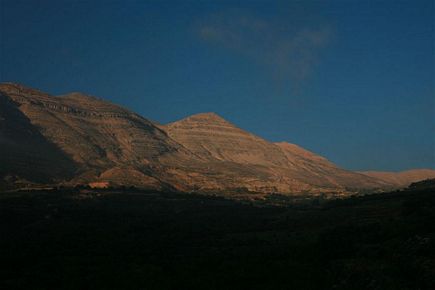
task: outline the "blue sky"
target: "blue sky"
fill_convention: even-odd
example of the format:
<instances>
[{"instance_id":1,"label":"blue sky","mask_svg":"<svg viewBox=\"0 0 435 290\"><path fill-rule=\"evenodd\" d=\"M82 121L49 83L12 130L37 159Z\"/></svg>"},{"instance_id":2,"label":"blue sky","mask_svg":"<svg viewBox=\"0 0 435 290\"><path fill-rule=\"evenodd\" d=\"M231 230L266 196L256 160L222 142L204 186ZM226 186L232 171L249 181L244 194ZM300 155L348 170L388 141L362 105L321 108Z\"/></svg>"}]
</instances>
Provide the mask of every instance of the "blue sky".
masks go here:
<instances>
[{"instance_id":1,"label":"blue sky","mask_svg":"<svg viewBox=\"0 0 435 290\"><path fill-rule=\"evenodd\" d=\"M413 168L435 168L435 112L434 5L433 1L198 1L75 1L71 0L41 1L0 0L0 81L18 82L56 95L77 91L101 97L129 108L154 121L167 123L195 113L213 111L239 126L271 141L290 141L320 154L341 166L355 170L401 170Z\"/></svg>"}]
</instances>

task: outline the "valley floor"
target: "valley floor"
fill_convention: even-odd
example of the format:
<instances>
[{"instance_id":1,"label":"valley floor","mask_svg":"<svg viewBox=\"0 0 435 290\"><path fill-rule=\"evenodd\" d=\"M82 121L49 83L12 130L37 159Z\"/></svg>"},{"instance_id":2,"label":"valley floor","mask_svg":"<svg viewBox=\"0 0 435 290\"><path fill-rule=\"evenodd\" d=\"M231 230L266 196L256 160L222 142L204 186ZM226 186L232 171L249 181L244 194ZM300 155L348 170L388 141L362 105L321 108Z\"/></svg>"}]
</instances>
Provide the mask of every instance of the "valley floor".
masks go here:
<instances>
[{"instance_id":1,"label":"valley floor","mask_svg":"<svg viewBox=\"0 0 435 290\"><path fill-rule=\"evenodd\" d=\"M338 200L326 201L317 199L285 206L258 205L226 200L222 198L170 193L134 192L80 192L72 190L6 193L0 194L0 289L432 289L435 284L435 192L429 189L382 194Z\"/></svg>"}]
</instances>

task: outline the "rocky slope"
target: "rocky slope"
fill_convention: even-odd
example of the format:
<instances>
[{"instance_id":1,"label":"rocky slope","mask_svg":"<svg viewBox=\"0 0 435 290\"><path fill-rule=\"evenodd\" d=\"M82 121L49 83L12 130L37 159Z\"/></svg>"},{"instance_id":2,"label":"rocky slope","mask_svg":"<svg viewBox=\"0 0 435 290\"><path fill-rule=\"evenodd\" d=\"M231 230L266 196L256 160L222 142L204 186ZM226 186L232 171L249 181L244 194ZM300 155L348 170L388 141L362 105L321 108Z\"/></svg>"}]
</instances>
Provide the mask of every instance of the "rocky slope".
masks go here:
<instances>
[{"instance_id":1,"label":"rocky slope","mask_svg":"<svg viewBox=\"0 0 435 290\"><path fill-rule=\"evenodd\" d=\"M356 173L344 170L339 168L324 158L293 144L285 143L272 143L245 131L239 128L213 113L200 113L162 127L168 134L172 138L193 152L210 161L216 160L242 168L251 168L255 173L246 182L248 189L262 191L263 189L255 186L256 181L271 189L268 190L282 192L309 191L342 191L355 190L361 188L376 188L384 186L384 182ZM257 180L262 175L263 179Z\"/></svg>"},{"instance_id":2,"label":"rocky slope","mask_svg":"<svg viewBox=\"0 0 435 290\"><path fill-rule=\"evenodd\" d=\"M30 180L41 183L72 178L76 171L76 164L69 156L43 135L38 127L31 123L31 121L17 106L13 100L0 92L0 177L5 178L12 181L18 177L25 180Z\"/></svg>"},{"instance_id":3,"label":"rocky slope","mask_svg":"<svg viewBox=\"0 0 435 290\"><path fill-rule=\"evenodd\" d=\"M320 156L289 143L272 143L239 128L213 113L198 114L167 125L159 126L128 110L97 98L77 93L60 96L54 96L16 84L0 84L0 149L2 153L0 157L0 186L19 180L29 183L48 184L91 184L97 186L117 185L137 186L143 188L159 189L170 188L184 191L219 192L243 192L252 191L265 193L276 192L293 194L307 192L313 193L328 192L342 193L364 189L384 188L393 185L392 181L344 170Z\"/></svg>"},{"instance_id":4,"label":"rocky slope","mask_svg":"<svg viewBox=\"0 0 435 290\"><path fill-rule=\"evenodd\" d=\"M53 96L15 84L2 84L0 88L2 102L8 105L2 106L1 145L8 154L4 154L2 158L10 158L10 163L14 163L14 169L7 173L26 177L32 179L33 169L27 174L22 173L28 170L29 159L37 165L37 172L43 174L45 179L57 179L71 180L78 183L91 181L101 176L116 183L119 178L121 182L133 185L154 187L159 183L151 173L150 165L168 162L176 164L177 160L181 161L189 155L182 147L167 136L164 132L147 120L127 110L95 98L76 93L58 97ZM15 131L17 123L11 116L12 115L26 126L20 135L10 133ZM125 169L135 172L129 179L125 180ZM3 172L7 171L10 166L4 163ZM9 148L18 145L23 147L14 148L13 155ZM22 154L29 155L27 159L22 159Z\"/></svg>"},{"instance_id":5,"label":"rocky slope","mask_svg":"<svg viewBox=\"0 0 435 290\"><path fill-rule=\"evenodd\" d=\"M263 139L240 129L214 113L200 113L162 127L162 129L166 130L169 136L190 150L207 159L233 162L241 164L259 164L267 166L286 166L285 156L279 148Z\"/></svg>"}]
</instances>

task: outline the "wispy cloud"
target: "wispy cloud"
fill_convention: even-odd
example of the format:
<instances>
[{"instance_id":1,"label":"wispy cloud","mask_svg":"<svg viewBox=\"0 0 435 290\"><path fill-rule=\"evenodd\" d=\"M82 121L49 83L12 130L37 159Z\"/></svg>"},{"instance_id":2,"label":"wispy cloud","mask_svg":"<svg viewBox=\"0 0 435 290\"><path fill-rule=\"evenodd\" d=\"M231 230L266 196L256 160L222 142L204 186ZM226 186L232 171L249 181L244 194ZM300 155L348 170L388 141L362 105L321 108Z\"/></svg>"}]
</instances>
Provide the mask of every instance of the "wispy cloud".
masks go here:
<instances>
[{"instance_id":1,"label":"wispy cloud","mask_svg":"<svg viewBox=\"0 0 435 290\"><path fill-rule=\"evenodd\" d=\"M231 13L212 16L206 21L199 25L198 30L198 34L201 39L210 43L218 45L237 52L253 60L269 67L281 81L290 81L293 87L297 87L311 74L317 63L322 50L331 40L332 32L330 28L325 26L321 27L311 27L308 25L298 25L288 26L273 21L269 21L256 17Z\"/></svg>"}]
</instances>

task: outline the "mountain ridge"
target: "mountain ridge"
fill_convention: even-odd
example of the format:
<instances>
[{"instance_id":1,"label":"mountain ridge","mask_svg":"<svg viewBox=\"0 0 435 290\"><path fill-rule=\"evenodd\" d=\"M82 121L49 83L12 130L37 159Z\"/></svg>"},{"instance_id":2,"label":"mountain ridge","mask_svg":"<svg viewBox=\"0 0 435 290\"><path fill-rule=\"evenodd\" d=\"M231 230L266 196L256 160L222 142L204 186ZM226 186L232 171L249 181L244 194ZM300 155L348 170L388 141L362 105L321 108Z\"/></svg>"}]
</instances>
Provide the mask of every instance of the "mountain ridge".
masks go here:
<instances>
[{"instance_id":1,"label":"mountain ridge","mask_svg":"<svg viewBox=\"0 0 435 290\"><path fill-rule=\"evenodd\" d=\"M6 152L13 151L12 158L0 168L0 177L14 175L28 179L32 175L28 163L35 161L35 171L56 183L69 184L94 184L129 185L160 190L167 188L183 191L214 192L231 192L243 190L264 193L278 192L287 194L332 192L339 193L353 192L364 189L372 190L394 186L394 184L380 178L342 169L326 159L297 145L285 142L273 143L240 128L213 112L199 113L165 125L158 125L127 109L99 98L76 92L56 97L21 85L8 83L0 85L0 96L4 105L1 114L0 148ZM37 153L30 150L26 153L11 150L11 144L21 144L25 138L30 148L34 142L36 147L53 148L54 155ZM15 136L11 133L20 122L32 129L36 134L29 136ZM12 116L19 116L19 122L14 122Z\"/></svg>"},{"instance_id":2,"label":"mountain ridge","mask_svg":"<svg viewBox=\"0 0 435 290\"><path fill-rule=\"evenodd\" d=\"M405 187L410 185L411 183L428 179L435 178L435 169L423 168L425 169L413 169L396 172L382 171L359 171L359 173L372 177L378 178L395 186L396 187Z\"/></svg>"}]
</instances>

